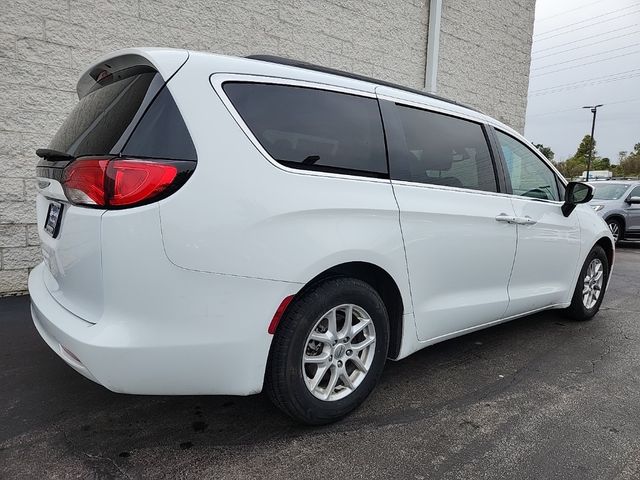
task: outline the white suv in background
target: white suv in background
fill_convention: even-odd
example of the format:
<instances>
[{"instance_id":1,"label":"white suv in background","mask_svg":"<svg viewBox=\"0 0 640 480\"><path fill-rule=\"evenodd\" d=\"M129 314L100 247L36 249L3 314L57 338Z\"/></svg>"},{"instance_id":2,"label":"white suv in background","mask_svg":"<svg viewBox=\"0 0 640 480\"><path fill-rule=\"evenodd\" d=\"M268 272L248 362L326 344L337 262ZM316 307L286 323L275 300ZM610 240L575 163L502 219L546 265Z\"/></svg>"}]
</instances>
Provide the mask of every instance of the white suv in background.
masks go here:
<instances>
[{"instance_id":1,"label":"white suv in background","mask_svg":"<svg viewBox=\"0 0 640 480\"><path fill-rule=\"evenodd\" d=\"M609 228L588 205L592 187L567 181L516 131L481 113L441 98L367 78L273 57L238 58L168 49L129 49L104 57L81 76L77 89L80 100L46 149L39 149L37 212L44 262L32 271L29 281L34 323L47 344L76 371L116 392L144 394L254 394L265 388L276 405L294 418L314 425L334 421L358 406L374 388L387 358L398 360L439 341L545 309L558 308L581 320L591 318L600 307L613 263L614 246Z\"/></svg>"}]
</instances>

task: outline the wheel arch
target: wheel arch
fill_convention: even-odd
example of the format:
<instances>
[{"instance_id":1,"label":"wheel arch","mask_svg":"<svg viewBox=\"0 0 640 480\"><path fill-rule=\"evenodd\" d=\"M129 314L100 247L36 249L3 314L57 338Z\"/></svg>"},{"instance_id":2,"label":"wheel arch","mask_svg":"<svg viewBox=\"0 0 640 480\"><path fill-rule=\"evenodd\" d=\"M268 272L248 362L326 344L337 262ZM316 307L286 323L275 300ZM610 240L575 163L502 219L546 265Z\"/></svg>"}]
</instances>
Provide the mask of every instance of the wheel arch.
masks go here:
<instances>
[{"instance_id":1,"label":"wheel arch","mask_svg":"<svg viewBox=\"0 0 640 480\"><path fill-rule=\"evenodd\" d=\"M594 245L598 245L602 247L606 253L609 264L609 271L611 270L614 261L614 257L615 247L609 237L602 237L596 241Z\"/></svg>"},{"instance_id":2,"label":"wheel arch","mask_svg":"<svg viewBox=\"0 0 640 480\"><path fill-rule=\"evenodd\" d=\"M604 221L608 223L609 221L614 219L620 221L624 232L625 229L626 231L626 222L625 218L622 214L618 213L612 213L605 218Z\"/></svg>"},{"instance_id":3,"label":"wheel arch","mask_svg":"<svg viewBox=\"0 0 640 480\"><path fill-rule=\"evenodd\" d=\"M356 278L369 284L378 292L386 307L389 319L390 333L388 357L394 359L398 357L401 348L403 328L404 303L400 289L395 279L384 269L372 263L360 261L354 261L336 265L323 271L308 281L305 285L296 295L300 295L310 288L318 283L331 278L342 277Z\"/></svg>"}]
</instances>

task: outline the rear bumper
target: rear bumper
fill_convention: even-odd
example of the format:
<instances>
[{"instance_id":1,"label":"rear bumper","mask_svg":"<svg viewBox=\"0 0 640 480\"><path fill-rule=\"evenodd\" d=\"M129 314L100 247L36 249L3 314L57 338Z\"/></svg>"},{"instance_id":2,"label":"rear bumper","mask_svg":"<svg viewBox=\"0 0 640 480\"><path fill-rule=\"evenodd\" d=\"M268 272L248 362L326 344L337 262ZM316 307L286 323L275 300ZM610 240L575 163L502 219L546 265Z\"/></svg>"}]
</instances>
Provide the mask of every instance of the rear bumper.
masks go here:
<instances>
[{"instance_id":1,"label":"rear bumper","mask_svg":"<svg viewBox=\"0 0 640 480\"><path fill-rule=\"evenodd\" d=\"M33 322L43 339L64 361L81 374L115 392L141 394L214 394L247 395L261 391L271 339L267 329L271 317L283 297L295 292L296 285L252 279L229 277L182 271L193 282L202 283L200 290L225 292L225 298L200 297L196 294L190 298L180 295L170 297L159 295L153 305L148 305L149 315L142 317L107 309L96 324L89 323L65 309L49 293L43 279L45 264L40 264L30 273L29 284ZM180 301L185 302L184 316L177 317L175 313ZM211 311L212 304L219 308L216 312ZM256 292L256 296L247 301L252 292ZM236 306L232 312L227 309L230 305ZM194 315L193 311L200 311L201 315Z\"/></svg>"}]
</instances>

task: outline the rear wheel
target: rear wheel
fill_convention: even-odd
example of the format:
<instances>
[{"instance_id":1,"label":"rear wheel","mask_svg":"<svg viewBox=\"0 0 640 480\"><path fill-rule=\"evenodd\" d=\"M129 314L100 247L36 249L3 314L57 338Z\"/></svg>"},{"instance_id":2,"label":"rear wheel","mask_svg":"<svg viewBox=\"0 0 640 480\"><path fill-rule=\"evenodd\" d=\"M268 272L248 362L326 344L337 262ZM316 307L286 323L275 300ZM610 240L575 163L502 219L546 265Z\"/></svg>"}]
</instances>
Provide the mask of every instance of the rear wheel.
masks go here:
<instances>
[{"instance_id":1,"label":"rear wheel","mask_svg":"<svg viewBox=\"0 0 640 480\"><path fill-rule=\"evenodd\" d=\"M608 259L604 250L601 246L595 245L587 257L581 270L573 297L571 305L566 311L571 318L582 321L591 319L598 311L603 300L609 274L609 264Z\"/></svg>"},{"instance_id":2,"label":"rear wheel","mask_svg":"<svg viewBox=\"0 0 640 480\"><path fill-rule=\"evenodd\" d=\"M388 317L385 305L376 291L368 284L360 280L348 278L336 278L324 282L310 289L292 303L281 321L273 341L266 376L266 390L273 403L289 416L304 423L317 425L329 423L340 419L361 404L375 387L383 368L387 355L389 332Z\"/></svg>"},{"instance_id":3,"label":"rear wheel","mask_svg":"<svg viewBox=\"0 0 640 480\"><path fill-rule=\"evenodd\" d=\"M624 227L621 221L617 219L611 219L607 220L607 224L614 238L616 244L623 239L624 233Z\"/></svg>"}]
</instances>

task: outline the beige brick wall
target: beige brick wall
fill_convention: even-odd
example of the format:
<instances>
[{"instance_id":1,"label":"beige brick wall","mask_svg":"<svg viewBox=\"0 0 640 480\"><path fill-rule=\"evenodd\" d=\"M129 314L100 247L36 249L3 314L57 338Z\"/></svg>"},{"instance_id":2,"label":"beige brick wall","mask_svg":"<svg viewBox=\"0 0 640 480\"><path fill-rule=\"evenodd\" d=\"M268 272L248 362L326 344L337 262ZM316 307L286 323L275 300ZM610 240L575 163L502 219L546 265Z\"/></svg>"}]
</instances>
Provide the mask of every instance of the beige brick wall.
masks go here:
<instances>
[{"instance_id":1,"label":"beige brick wall","mask_svg":"<svg viewBox=\"0 0 640 480\"><path fill-rule=\"evenodd\" d=\"M529 77L530 60L535 4L535 0L443 0L438 71L438 93L472 106L522 132L524 125Z\"/></svg>"},{"instance_id":2,"label":"beige brick wall","mask_svg":"<svg viewBox=\"0 0 640 480\"><path fill-rule=\"evenodd\" d=\"M45 146L75 101L75 84L78 76L96 57L108 51L133 46L168 46L238 55L265 53L289 56L421 88L424 82L429 0L244 0L0 0L0 191L0 295L25 291L28 271L40 261L35 223L33 174L37 160L33 150ZM482 0L483 7L501 5L502 12L496 16L462 0L444 0L443 29L452 32L442 36L441 66L439 73L443 83L441 93L457 97L522 127L524 118L534 0ZM493 74L502 81L509 78L513 85L497 85L497 92L491 88ZM499 35L500 42L493 41L493 34L512 31ZM481 78L477 92L473 87L476 78ZM511 112L499 115L502 105ZM518 63L511 74L514 55Z\"/></svg>"}]
</instances>

